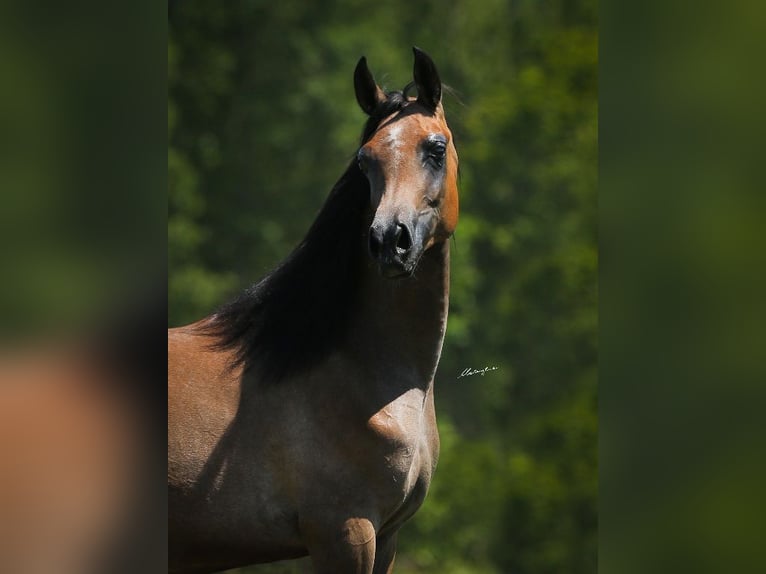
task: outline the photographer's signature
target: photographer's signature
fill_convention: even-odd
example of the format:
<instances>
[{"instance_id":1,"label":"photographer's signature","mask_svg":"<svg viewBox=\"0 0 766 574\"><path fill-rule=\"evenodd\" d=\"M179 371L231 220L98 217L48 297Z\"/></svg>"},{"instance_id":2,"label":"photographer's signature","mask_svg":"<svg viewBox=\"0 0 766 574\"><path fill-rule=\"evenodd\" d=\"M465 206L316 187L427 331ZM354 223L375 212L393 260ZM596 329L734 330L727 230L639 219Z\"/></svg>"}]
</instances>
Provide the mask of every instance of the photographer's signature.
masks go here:
<instances>
[{"instance_id":1,"label":"photographer's signature","mask_svg":"<svg viewBox=\"0 0 766 574\"><path fill-rule=\"evenodd\" d=\"M473 376L477 374L483 376L488 372L500 369L496 366L486 366L483 369L465 368L457 378L459 379L465 377Z\"/></svg>"}]
</instances>

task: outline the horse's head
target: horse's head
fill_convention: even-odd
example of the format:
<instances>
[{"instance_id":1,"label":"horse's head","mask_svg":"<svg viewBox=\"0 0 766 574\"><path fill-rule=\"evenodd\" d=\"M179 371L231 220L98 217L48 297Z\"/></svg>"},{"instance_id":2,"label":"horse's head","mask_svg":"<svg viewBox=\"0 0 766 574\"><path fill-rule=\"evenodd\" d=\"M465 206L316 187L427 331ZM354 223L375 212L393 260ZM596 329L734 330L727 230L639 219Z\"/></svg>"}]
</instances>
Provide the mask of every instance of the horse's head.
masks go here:
<instances>
[{"instance_id":1,"label":"horse's head","mask_svg":"<svg viewBox=\"0 0 766 574\"><path fill-rule=\"evenodd\" d=\"M357 102L370 117L370 129L357 155L359 166L368 179L374 216L369 232L369 251L385 276L392 277L412 275L423 253L435 244L447 240L454 231L458 221L457 154L450 130L447 125L441 101L442 85L431 57L414 47L414 85L417 90L417 99L400 92L385 93L376 83L367 66L365 58L360 59L355 71L354 79Z\"/></svg>"}]
</instances>

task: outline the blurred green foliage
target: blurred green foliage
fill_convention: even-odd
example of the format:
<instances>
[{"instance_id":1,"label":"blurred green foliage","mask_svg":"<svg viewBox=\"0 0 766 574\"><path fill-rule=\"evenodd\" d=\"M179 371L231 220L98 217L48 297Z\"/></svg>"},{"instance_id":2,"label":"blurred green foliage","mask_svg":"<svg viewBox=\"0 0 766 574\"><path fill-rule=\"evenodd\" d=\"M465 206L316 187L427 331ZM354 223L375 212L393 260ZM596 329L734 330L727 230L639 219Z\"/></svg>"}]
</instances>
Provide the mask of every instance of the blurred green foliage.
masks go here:
<instances>
[{"instance_id":1,"label":"blurred green foliage","mask_svg":"<svg viewBox=\"0 0 766 574\"><path fill-rule=\"evenodd\" d=\"M40 337L65 336L103 322L114 308L137 292L154 289L164 294L165 198L164 193L163 134L165 67L156 61L165 43L164 29L159 34L152 11L125 5L108 9L102 4L91 6L81 3L48 8L14 1L1 3L0 16L0 268L4 274L0 286L0 344L30 342ZM104 15L119 25L104 25Z\"/></svg>"},{"instance_id":2,"label":"blurred green foliage","mask_svg":"<svg viewBox=\"0 0 766 574\"><path fill-rule=\"evenodd\" d=\"M364 3L356 0L311 3L306 1L216 3L193 0L170 3L168 51L169 323L177 326L197 319L272 268L300 239L354 152L364 118L353 95L352 73L358 57L366 55L377 80L386 87L399 89L411 79L411 45L420 46L432 56L451 89L443 100L461 160L461 216L452 251L452 287L449 326L435 388L443 451L430 493L418 515L401 530L396 572L458 574L592 573L596 571L597 489L597 5L593 0L539 2L501 0ZM243 572L304 572L305 561L247 568ZM497 370L458 379L465 367L497 366Z\"/></svg>"},{"instance_id":3,"label":"blurred green foliage","mask_svg":"<svg viewBox=\"0 0 766 574\"><path fill-rule=\"evenodd\" d=\"M600 568L623 574L679 572L766 572L766 547L763 542L766 520L760 501L766 477L763 406L766 402L766 258L763 217L766 212L762 144L765 128L766 75L752 72L760 67L766 30L766 3L738 0L725 4L701 2L691 12L683 2L645 2L632 7L603 4L601 77L600 234L608 259L600 268L600 377L603 382L600 397Z\"/></svg>"}]
</instances>

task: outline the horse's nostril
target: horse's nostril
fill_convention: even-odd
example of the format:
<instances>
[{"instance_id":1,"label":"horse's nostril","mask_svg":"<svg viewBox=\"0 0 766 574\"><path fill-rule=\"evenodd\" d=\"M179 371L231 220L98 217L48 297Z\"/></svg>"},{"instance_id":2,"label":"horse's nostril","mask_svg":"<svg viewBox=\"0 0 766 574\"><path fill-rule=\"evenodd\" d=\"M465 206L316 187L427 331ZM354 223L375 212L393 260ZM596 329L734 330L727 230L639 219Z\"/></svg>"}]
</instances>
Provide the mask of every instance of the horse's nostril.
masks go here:
<instances>
[{"instance_id":1,"label":"horse's nostril","mask_svg":"<svg viewBox=\"0 0 766 574\"><path fill-rule=\"evenodd\" d=\"M407 227L398 223L396 249L401 253L406 253L411 249L412 245L412 239L409 231Z\"/></svg>"}]
</instances>

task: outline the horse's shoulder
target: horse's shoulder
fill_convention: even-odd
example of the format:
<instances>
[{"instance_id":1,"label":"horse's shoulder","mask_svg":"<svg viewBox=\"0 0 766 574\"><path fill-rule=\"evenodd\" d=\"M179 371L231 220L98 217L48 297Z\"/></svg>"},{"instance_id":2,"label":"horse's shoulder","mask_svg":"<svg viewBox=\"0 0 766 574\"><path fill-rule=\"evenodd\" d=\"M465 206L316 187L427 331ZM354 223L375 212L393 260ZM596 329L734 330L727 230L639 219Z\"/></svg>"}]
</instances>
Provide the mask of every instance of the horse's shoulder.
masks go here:
<instances>
[{"instance_id":1,"label":"horse's shoulder","mask_svg":"<svg viewBox=\"0 0 766 574\"><path fill-rule=\"evenodd\" d=\"M378 409L367 421L367 428L373 433L382 438L400 442L419 442L420 437L427 429L425 428L429 421L424 416L425 397L420 389L413 388Z\"/></svg>"}]
</instances>

